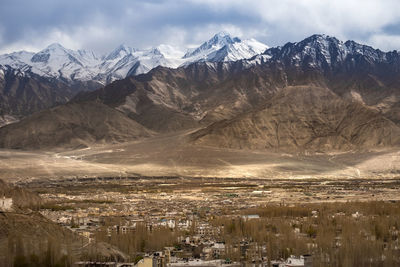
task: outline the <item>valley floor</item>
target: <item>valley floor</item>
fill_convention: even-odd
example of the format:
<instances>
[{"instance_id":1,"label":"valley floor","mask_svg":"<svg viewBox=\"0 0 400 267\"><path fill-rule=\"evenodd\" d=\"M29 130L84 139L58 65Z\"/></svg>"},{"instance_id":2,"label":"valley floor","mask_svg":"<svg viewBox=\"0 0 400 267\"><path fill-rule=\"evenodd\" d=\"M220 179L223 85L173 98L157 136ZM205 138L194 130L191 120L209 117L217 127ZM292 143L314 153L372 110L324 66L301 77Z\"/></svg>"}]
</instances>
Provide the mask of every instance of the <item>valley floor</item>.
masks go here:
<instances>
[{"instance_id":1,"label":"valley floor","mask_svg":"<svg viewBox=\"0 0 400 267\"><path fill-rule=\"evenodd\" d=\"M163 135L133 142L110 145L102 145L81 149L65 151L38 151L0 150L0 178L11 183L36 179L44 179L77 178L105 176L122 177L155 176L208 177L251 178L280 179L321 178L326 179L381 178L394 178L400 176L400 149L396 148L385 150L340 152L336 153L285 153L277 151L263 151L226 149L189 144L186 140L187 133L175 135Z\"/></svg>"}]
</instances>

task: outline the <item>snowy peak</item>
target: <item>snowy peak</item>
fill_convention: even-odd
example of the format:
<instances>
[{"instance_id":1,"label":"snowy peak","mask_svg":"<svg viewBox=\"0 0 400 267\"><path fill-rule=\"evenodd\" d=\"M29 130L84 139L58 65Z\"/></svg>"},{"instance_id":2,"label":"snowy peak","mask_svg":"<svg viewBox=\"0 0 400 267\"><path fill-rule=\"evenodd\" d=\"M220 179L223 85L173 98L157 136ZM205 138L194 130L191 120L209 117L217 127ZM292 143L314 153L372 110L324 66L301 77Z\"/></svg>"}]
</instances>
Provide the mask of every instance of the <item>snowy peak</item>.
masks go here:
<instances>
[{"instance_id":1,"label":"snowy peak","mask_svg":"<svg viewBox=\"0 0 400 267\"><path fill-rule=\"evenodd\" d=\"M356 65L369 68L377 62L400 62L400 55L396 51L385 53L368 46L351 41L343 42L331 36L320 34L316 34L295 43L288 43L281 47L270 48L254 39L241 39L230 35L225 32L219 32L195 49L185 53L183 49L167 45L161 45L147 49L135 49L125 45L120 45L109 53L100 57L90 50L70 50L57 43L52 44L37 53L23 51L0 55L0 65L9 66L18 71L18 75L28 75L32 73L48 78L58 79L69 84L76 82L87 81L99 82L104 85L125 77L145 73L158 66L174 68L189 65L196 62L207 62L213 66L212 62L228 62L242 60L243 66L247 67L274 62L286 65L309 68L317 68L324 71L330 71L334 69L345 70L349 69Z\"/></svg>"},{"instance_id":2,"label":"snowy peak","mask_svg":"<svg viewBox=\"0 0 400 267\"><path fill-rule=\"evenodd\" d=\"M163 55L160 50L159 48L155 47L156 48L151 48L150 50L145 52L146 57L147 56L150 55L159 56L163 57Z\"/></svg>"},{"instance_id":3,"label":"snowy peak","mask_svg":"<svg viewBox=\"0 0 400 267\"><path fill-rule=\"evenodd\" d=\"M360 44L353 41L348 41L344 43L344 44L348 51L350 53L354 55L361 55L366 56L366 57L375 61L382 61L387 59L386 56L387 53L385 53L378 49L375 49L369 46Z\"/></svg>"},{"instance_id":4,"label":"snowy peak","mask_svg":"<svg viewBox=\"0 0 400 267\"><path fill-rule=\"evenodd\" d=\"M148 49L140 50L121 45L103 59L98 77L103 83L108 83L118 79L122 79L127 76L145 73L158 66L172 67L176 68L183 63L181 58L183 54L179 49L166 45L161 45Z\"/></svg>"},{"instance_id":5,"label":"snowy peak","mask_svg":"<svg viewBox=\"0 0 400 267\"><path fill-rule=\"evenodd\" d=\"M151 48L147 50L139 50L134 53L135 59L131 65L132 66L126 74L126 76L137 75L142 73L146 73L157 66L161 66L173 68L177 68L185 62L182 58L184 53L179 49L168 45L159 45L159 46Z\"/></svg>"},{"instance_id":6,"label":"snowy peak","mask_svg":"<svg viewBox=\"0 0 400 267\"><path fill-rule=\"evenodd\" d=\"M127 46L123 44L122 44L119 46L110 53L103 59L106 60L113 60L122 58L135 52L135 49Z\"/></svg>"},{"instance_id":7,"label":"snowy peak","mask_svg":"<svg viewBox=\"0 0 400 267\"><path fill-rule=\"evenodd\" d=\"M92 80L96 72L91 69L99 64L99 60L94 52L86 50L80 50L76 51L68 49L57 43L55 43L50 45L41 51L33 55L28 62L26 60L25 63L31 66L33 72L42 76L54 78L61 78L62 80L71 82L75 80L84 81Z\"/></svg>"},{"instance_id":8,"label":"snowy peak","mask_svg":"<svg viewBox=\"0 0 400 267\"><path fill-rule=\"evenodd\" d=\"M118 79L122 79L129 75L134 75L145 73L158 66L175 68L197 62L201 62L208 61L212 62L223 61L234 61L242 59L250 58L265 51L267 46L253 39L243 40L236 37L231 37L227 32L221 32L216 34L209 40L205 42L197 48L185 54L182 49L167 45L161 45L148 49L135 49L123 44L118 46L108 54L98 57L94 52L87 50L72 50L65 48L60 44L54 43L37 53L32 53L23 51L4 55L0 55L0 64L9 65L16 69L24 71L29 70L44 77L61 79L66 82L83 81L95 81L106 84Z\"/></svg>"},{"instance_id":9,"label":"snowy peak","mask_svg":"<svg viewBox=\"0 0 400 267\"><path fill-rule=\"evenodd\" d=\"M64 48L63 46L57 43L55 43L50 45L46 48L39 52L33 55L30 62L36 62L36 63L40 62L45 63L49 61L49 60L53 62L58 61L67 60L63 63L75 62L74 63L82 66L95 63L99 60L95 53L93 51L85 50L78 50L76 51Z\"/></svg>"},{"instance_id":10,"label":"snowy peak","mask_svg":"<svg viewBox=\"0 0 400 267\"><path fill-rule=\"evenodd\" d=\"M219 46L223 46L231 44L238 42L241 42L241 40L237 37L232 38L228 33L222 31L214 35L209 41L204 44L211 45Z\"/></svg>"},{"instance_id":11,"label":"snowy peak","mask_svg":"<svg viewBox=\"0 0 400 267\"><path fill-rule=\"evenodd\" d=\"M56 50L61 50L66 51L66 50L61 44L57 43L53 43L49 45L45 50L51 50L55 51Z\"/></svg>"},{"instance_id":12,"label":"snowy peak","mask_svg":"<svg viewBox=\"0 0 400 267\"><path fill-rule=\"evenodd\" d=\"M18 51L20 52L15 52L8 54L0 55L0 64L4 65L8 65L16 69L22 70L26 70L31 68L31 66L26 62L30 62L30 60L34 54L34 53L23 51Z\"/></svg>"},{"instance_id":13,"label":"snowy peak","mask_svg":"<svg viewBox=\"0 0 400 267\"><path fill-rule=\"evenodd\" d=\"M298 66L319 67L325 69L330 69L348 60L355 60L355 58L360 57L364 58L364 60L372 62L381 62L386 60L386 53L368 46L359 44L353 41L343 42L334 37L320 34L316 34L296 43L287 43L282 47L272 48L265 51L264 55L272 59L270 60L283 62L291 65Z\"/></svg>"},{"instance_id":14,"label":"snowy peak","mask_svg":"<svg viewBox=\"0 0 400 267\"><path fill-rule=\"evenodd\" d=\"M57 58L58 57L72 57L76 56L76 52L65 48L61 45L57 43L53 43L44 49L34 55L33 56L31 60L33 62L47 62L47 61L51 56L53 60ZM76 58L73 60L77 60Z\"/></svg>"},{"instance_id":15,"label":"snowy peak","mask_svg":"<svg viewBox=\"0 0 400 267\"><path fill-rule=\"evenodd\" d=\"M330 35L320 34L315 34L306 38L300 42L298 42L303 44L320 45L326 45L330 43L338 43L340 42L337 38L329 36Z\"/></svg>"},{"instance_id":16,"label":"snowy peak","mask_svg":"<svg viewBox=\"0 0 400 267\"><path fill-rule=\"evenodd\" d=\"M225 46L233 44L236 42L242 41L238 38L233 38L228 34L225 32L221 32L216 34L211 38L211 39L203 43L202 45L191 52L186 53L183 58L187 58L199 56L199 55L217 51Z\"/></svg>"},{"instance_id":17,"label":"snowy peak","mask_svg":"<svg viewBox=\"0 0 400 267\"><path fill-rule=\"evenodd\" d=\"M254 39L242 40L237 37L232 37L228 34L224 32L220 32L212 37L212 38L191 52L186 53L183 58L187 60L186 64L198 61L208 61L212 62L221 61L233 61L250 58L265 51L269 47L259 42Z\"/></svg>"},{"instance_id":18,"label":"snowy peak","mask_svg":"<svg viewBox=\"0 0 400 267\"><path fill-rule=\"evenodd\" d=\"M31 61L31 62L36 63L47 63L49 60L51 56L53 59L60 56L66 56L70 55L67 50L64 47L57 43L53 43L41 51L32 56Z\"/></svg>"}]
</instances>

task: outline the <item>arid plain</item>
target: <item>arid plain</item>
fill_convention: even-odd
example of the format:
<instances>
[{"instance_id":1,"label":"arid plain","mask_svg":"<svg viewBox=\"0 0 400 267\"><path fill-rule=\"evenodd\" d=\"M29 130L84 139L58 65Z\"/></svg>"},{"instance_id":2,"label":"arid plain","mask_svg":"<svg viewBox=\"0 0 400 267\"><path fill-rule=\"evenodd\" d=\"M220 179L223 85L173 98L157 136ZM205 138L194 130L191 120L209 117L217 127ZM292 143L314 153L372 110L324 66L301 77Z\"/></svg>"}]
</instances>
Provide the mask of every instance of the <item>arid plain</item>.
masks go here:
<instances>
[{"instance_id":1,"label":"arid plain","mask_svg":"<svg viewBox=\"0 0 400 267\"><path fill-rule=\"evenodd\" d=\"M303 179L307 178L334 179L370 178L391 179L400 176L400 151L395 148L391 149L322 153L312 152L290 153L237 149L224 149L187 143L188 132L177 134L161 135L138 141L111 145L100 145L82 149L58 151L54 150L45 151L41 150L26 151L20 150L0 150L0 178L12 183L25 180L36 179L55 179L70 178L103 177L111 176L118 177L159 176L236 178L279 179Z\"/></svg>"}]
</instances>

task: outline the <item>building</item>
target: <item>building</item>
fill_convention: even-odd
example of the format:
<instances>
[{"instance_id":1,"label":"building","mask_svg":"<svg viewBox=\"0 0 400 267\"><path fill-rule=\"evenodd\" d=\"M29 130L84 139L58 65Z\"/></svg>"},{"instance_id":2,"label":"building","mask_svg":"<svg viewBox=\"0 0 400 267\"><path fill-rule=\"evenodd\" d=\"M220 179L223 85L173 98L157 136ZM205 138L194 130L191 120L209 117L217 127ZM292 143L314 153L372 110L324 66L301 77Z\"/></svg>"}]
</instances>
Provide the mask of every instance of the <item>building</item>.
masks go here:
<instances>
[{"instance_id":1,"label":"building","mask_svg":"<svg viewBox=\"0 0 400 267\"><path fill-rule=\"evenodd\" d=\"M166 265L166 260L164 256L163 256L161 252L157 252L150 256L147 256L140 260L136 265L136 267L165 267Z\"/></svg>"},{"instance_id":2,"label":"building","mask_svg":"<svg viewBox=\"0 0 400 267\"><path fill-rule=\"evenodd\" d=\"M214 244L211 248L212 248L213 256L214 259L218 259L225 254L225 244L221 242L218 242Z\"/></svg>"},{"instance_id":3,"label":"building","mask_svg":"<svg viewBox=\"0 0 400 267\"><path fill-rule=\"evenodd\" d=\"M253 196L261 196L265 195L270 194L273 192L271 191L266 191L254 190L256 191L252 191L251 194Z\"/></svg>"},{"instance_id":4,"label":"building","mask_svg":"<svg viewBox=\"0 0 400 267\"><path fill-rule=\"evenodd\" d=\"M0 211L8 211L12 210L12 206L13 202L12 198L6 198L4 195L1 200L0 198Z\"/></svg>"},{"instance_id":5,"label":"building","mask_svg":"<svg viewBox=\"0 0 400 267\"><path fill-rule=\"evenodd\" d=\"M135 266L140 267L153 267L153 258L151 257L146 257L142 259L137 263L137 265Z\"/></svg>"},{"instance_id":6,"label":"building","mask_svg":"<svg viewBox=\"0 0 400 267\"><path fill-rule=\"evenodd\" d=\"M287 259L285 263L285 266L288 267L312 267L312 255L310 255L306 254L308 255L303 255L299 257L292 256Z\"/></svg>"},{"instance_id":7,"label":"building","mask_svg":"<svg viewBox=\"0 0 400 267\"><path fill-rule=\"evenodd\" d=\"M312 255L306 254L304 255L302 255L301 258L303 258L304 262L304 266L307 267L312 267L313 263Z\"/></svg>"},{"instance_id":8,"label":"building","mask_svg":"<svg viewBox=\"0 0 400 267\"><path fill-rule=\"evenodd\" d=\"M250 215L243 215L242 218L247 221L248 220L256 219L260 219L260 216L256 214L252 214Z\"/></svg>"}]
</instances>

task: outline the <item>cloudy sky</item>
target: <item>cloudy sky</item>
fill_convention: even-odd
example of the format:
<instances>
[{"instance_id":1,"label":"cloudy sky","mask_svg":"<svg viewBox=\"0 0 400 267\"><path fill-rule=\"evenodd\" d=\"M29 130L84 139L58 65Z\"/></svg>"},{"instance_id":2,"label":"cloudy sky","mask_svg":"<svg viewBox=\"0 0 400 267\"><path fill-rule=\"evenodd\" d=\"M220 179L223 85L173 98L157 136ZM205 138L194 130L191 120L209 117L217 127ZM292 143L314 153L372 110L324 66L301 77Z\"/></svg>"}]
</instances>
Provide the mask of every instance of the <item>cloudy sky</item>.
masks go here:
<instances>
[{"instance_id":1,"label":"cloudy sky","mask_svg":"<svg viewBox=\"0 0 400 267\"><path fill-rule=\"evenodd\" d=\"M99 53L106 53L122 43L133 47L144 48L158 45L162 43L184 47L197 45L206 40L219 31L226 31L241 38L254 38L271 46L281 45L289 41L299 41L314 33L324 33L345 40L352 39L385 50L400 50L400 0L242 0L137 0L1 0L0 19L0 53L24 49L30 51L37 51L56 41L71 49L91 49Z\"/></svg>"}]
</instances>

